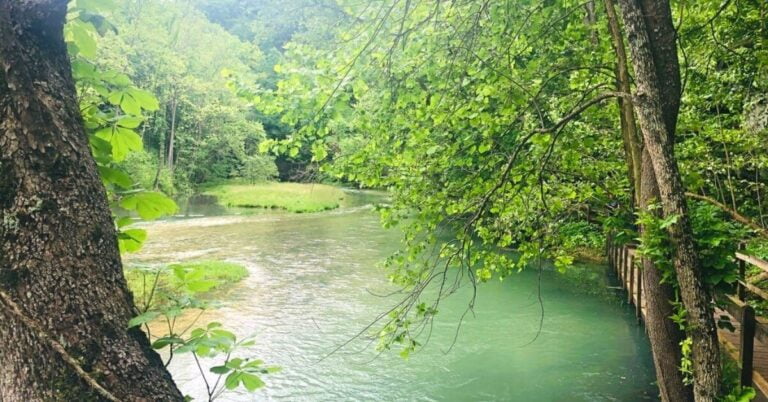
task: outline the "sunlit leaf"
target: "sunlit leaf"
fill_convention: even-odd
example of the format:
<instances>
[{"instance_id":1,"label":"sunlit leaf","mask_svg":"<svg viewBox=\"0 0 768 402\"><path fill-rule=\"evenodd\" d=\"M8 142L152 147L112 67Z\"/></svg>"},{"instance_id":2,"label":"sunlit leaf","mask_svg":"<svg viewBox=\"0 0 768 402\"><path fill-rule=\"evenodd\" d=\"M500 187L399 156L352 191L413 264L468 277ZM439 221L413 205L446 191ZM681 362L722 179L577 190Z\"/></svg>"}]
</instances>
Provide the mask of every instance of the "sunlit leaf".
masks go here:
<instances>
[{"instance_id":1,"label":"sunlit leaf","mask_svg":"<svg viewBox=\"0 0 768 402\"><path fill-rule=\"evenodd\" d=\"M135 210L143 220L153 220L162 216L174 214L178 209L175 202L163 194L158 192L150 192L146 191L129 195L123 198L120 203L120 206L128 210Z\"/></svg>"},{"instance_id":2,"label":"sunlit leaf","mask_svg":"<svg viewBox=\"0 0 768 402\"><path fill-rule=\"evenodd\" d=\"M118 232L118 244L121 253L129 253L139 251L143 245L147 238L147 232L143 229L129 229Z\"/></svg>"}]
</instances>

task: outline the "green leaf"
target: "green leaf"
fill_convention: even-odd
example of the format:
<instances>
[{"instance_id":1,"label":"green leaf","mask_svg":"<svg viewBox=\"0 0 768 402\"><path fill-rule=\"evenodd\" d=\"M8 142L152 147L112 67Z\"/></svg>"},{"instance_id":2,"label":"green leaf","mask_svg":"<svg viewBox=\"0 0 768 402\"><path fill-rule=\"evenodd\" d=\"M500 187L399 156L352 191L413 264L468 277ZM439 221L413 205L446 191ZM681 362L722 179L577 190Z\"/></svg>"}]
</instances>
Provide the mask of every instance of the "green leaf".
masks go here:
<instances>
[{"instance_id":1,"label":"green leaf","mask_svg":"<svg viewBox=\"0 0 768 402\"><path fill-rule=\"evenodd\" d=\"M263 154L267 154L271 152L272 152L273 147L276 145L276 141L272 139L267 139L259 143L258 147L259 153Z\"/></svg>"},{"instance_id":2,"label":"green leaf","mask_svg":"<svg viewBox=\"0 0 768 402\"><path fill-rule=\"evenodd\" d=\"M216 374L222 375L227 373L232 370L228 367L223 365L221 366L215 366L210 368L210 371Z\"/></svg>"},{"instance_id":3,"label":"green leaf","mask_svg":"<svg viewBox=\"0 0 768 402\"><path fill-rule=\"evenodd\" d=\"M173 271L175 277L183 281L186 279L187 275L187 270L181 265L172 265L171 267Z\"/></svg>"},{"instance_id":4,"label":"green leaf","mask_svg":"<svg viewBox=\"0 0 768 402\"><path fill-rule=\"evenodd\" d=\"M132 130L121 127L115 127L113 128L105 128L100 130L95 133L95 136L109 142L111 146L113 159L117 162L124 160L128 153L134 151L139 151L143 149L141 137Z\"/></svg>"},{"instance_id":5,"label":"green leaf","mask_svg":"<svg viewBox=\"0 0 768 402\"><path fill-rule=\"evenodd\" d=\"M125 197L120 201L120 206L128 210L135 210L143 220L153 220L162 216L174 214L178 209L175 202L163 194L158 192L140 192Z\"/></svg>"},{"instance_id":6,"label":"green leaf","mask_svg":"<svg viewBox=\"0 0 768 402\"><path fill-rule=\"evenodd\" d=\"M120 253L129 253L139 251L143 245L147 238L147 232L143 229L129 229L118 232L118 244Z\"/></svg>"},{"instance_id":7,"label":"green leaf","mask_svg":"<svg viewBox=\"0 0 768 402\"><path fill-rule=\"evenodd\" d=\"M133 223L133 219L129 216L125 216L121 217L116 220L116 224L117 228L122 228L129 225Z\"/></svg>"},{"instance_id":8,"label":"green leaf","mask_svg":"<svg viewBox=\"0 0 768 402\"><path fill-rule=\"evenodd\" d=\"M122 161L129 152L142 150L143 147L141 138L138 134L131 130L119 127L118 126L115 130L111 140L113 156L117 162Z\"/></svg>"},{"instance_id":9,"label":"green leaf","mask_svg":"<svg viewBox=\"0 0 768 402\"><path fill-rule=\"evenodd\" d=\"M82 79L89 79L94 77L95 73L95 68L91 64L86 61L81 59L77 59L72 62L72 68L74 77L79 80Z\"/></svg>"},{"instance_id":10,"label":"green leaf","mask_svg":"<svg viewBox=\"0 0 768 402\"><path fill-rule=\"evenodd\" d=\"M200 328L197 328L193 330L190 335L194 338L196 338L202 336L204 333L205 335L205 330Z\"/></svg>"},{"instance_id":11,"label":"green leaf","mask_svg":"<svg viewBox=\"0 0 768 402\"><path fill-rule=\"evenodd\" d=\"M243 362L243 359L239 358L234 358L226 362L226 366L232 369L240 369Z\"/></svg>"},{"instance_id":12,"label":"green leaf","mask_svg":"<svg viewBox=\"0 0 768 402\"><path fill-rule=\"evenodd\" d=\"M132 115L137 116L141 115L141 106L139 102L129 93L124 94L120 103L120 108L126 113Z\"/></svg>"},{"instance_id":13,"label":"green leaf","mask_svg":"<svg viewBox=\"0 0 768 402\"><path fill-rule=\"evenodd\" d=\"M128 92L134 99L140 107L146 110L151 111L155 111L159 109L159 103L157 99L154 94L145 90L134 88L130 88Z\"/></svg>"},{"instance_id":14,"label":"green leaf","mask_svg":"<svg viewBox=\"0 0 768 402\"><path fill-rule=\"evenodd\" d=\"M76 20L69 23L68 26L71 42L75 45L82 56L88 59L96 58L97 44L95 37L96 32L92 24L80 20Z\"/></svg>"},{"instance_id":15,"label":"green leaf","mask_svg":"<svg viewBox=\"0 0 768 402\"><path fill-rule=\"evenodd\" d=\"M311 150L313 155L312 160L318 162L325 160L328 154L325 144L320 142L316 142L312 144Z\"/></svg>"},{"instance_id":16,"label":"green leaf","mask_svg":"<svg viewBox=\"0 0 768 402\"><path fill-rule=\"evenodd\" d=\"M128 328L135 327L146 323L151 321L160 315L160 313L156 311L149 311L132 318L128 323Z\"/></svg>"},{"instance_id":17,"label":"green leaf","mask_svg":"<svg viewBox=\"0 0 768 402\"><path fill-rule=\"evenodd\" d=\"M165 337L161 337L152 343L152 348L158 350L163 348L169 345L176 344L183 344L184 340L178 337L170 336Z\"/></svg>"},{"instance_id":18,"label":"green leaf","mask_svg":"<svg viewBox=\"0 0 768 402\"><path fill-rule=\"evenodd\" d=\"M242 373L238 372L233 372L227 376L225 380L225 387L230 390L232 390L238 387Z\"/></svg>"},{"instance_id":19,"label":"green leaf","mask_svg":"<svg viewBox=\"0 0 768 402\"><path fill-rule=\"evenodd\" d=\"M139 127L145 119L141 117L124 115L120 117L116 124L121 127L132 129Z\"/></svg>"},{"instance_id":20,"label":"green leaf","mask_svg":"<svg viewBox=\"0 0 768 402\"><path fill-rule=\"evenodd\" d=\"M115 91L110 93L107 97L107 101L111 104L117 106L119 106L122 101L124 95L123 92L119 91Z\"/></svg>"},{"instance_id":21,"label":"green leaf","mask_svg":"<svg viewBox=\"0 0 768 402\"><path fill-rule=\"evenodd\" d=\"M186 287L190 292L197 293L206 292L217 285L219 282L212 280L198 280L200 281L189 282Z\"/></svg>"},{"instance_id":22,"label":"green leaf","mask_svg":"<svg viewBox=\"0 0 768 402\"><path fill-rule=\"evenodd\" d=\"M214 336L220 339L226 340L227 341L233 343L236 341L236 336L231 332L221 329L215 329L211 331L212 336Z\"/></svg>"},{"instance_id":23,"label":"green leaf","mask_svg":"<svg viewBox=\"0 0 768 402\"><path fill-rule=\"evenodd\" d=\"M207 357L212 355L212 351L211 347L205 344L198 344L194 352L200 356Z\"/></svg>"},{"instance_id":24,"label":"green leaf","mask_svg":"<svg viewBox=\"0 0 768 402\"><path fill-rule=\"evenodd\" d=\"M100 163L107 164L112 162L112 147L109 138L111 138L111 129L107 139L102 138L98 137L94 134L89 137L89 144L93 155L96 160Z\"/></svg>"},{"instance_id":25,"label":"green leaf","mask_svg":"<svg viewBox=\"0 0 768 402\"><path fill-rule=\"evenodd\" d=\"M242 373L240 377L241 382L242 382L244 387L250 392L252 392L264 386L265 384L259 377L253 374L246 373Z\"/></svg>"},{"instance_id":26,"label":"green leaf","mask_svg":"<svg viewBox=\"0 0 768 402\"><path fill-rule=\"evenodd\" d=\"M115 184L124 189L128 189L133 186L133 181L129 175L121 170L102 166L98 166L98 170L103 183L106 185Z\"/></svg>"},{"instance_id":27,"label":"green leaf","mask_svg":"<svg viewBox=\"0 0 768 402\"><path fill-rule=\"evenodd\" d=\"M261 366L264 362L261 360L253 360L246 363L246 364L241 367L245 368L257 368Z\"/></svg>"}]
</instances>

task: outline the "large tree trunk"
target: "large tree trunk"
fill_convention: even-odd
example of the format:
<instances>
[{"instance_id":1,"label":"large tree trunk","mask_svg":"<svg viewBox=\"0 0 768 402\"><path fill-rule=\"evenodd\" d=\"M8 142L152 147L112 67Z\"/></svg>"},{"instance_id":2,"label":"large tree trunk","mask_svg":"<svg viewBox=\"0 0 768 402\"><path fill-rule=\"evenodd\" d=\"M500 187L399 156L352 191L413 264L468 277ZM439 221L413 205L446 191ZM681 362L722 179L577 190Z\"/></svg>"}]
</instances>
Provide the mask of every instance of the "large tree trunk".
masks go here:
<instances>
[{"instance_id":1,"label":"large tree trunk","mask_svg":"<svg viewBox=\"0 0 768 402\"><path fill-rule=\"evenodd\" d=\"M718 396L721 378L719 346L710 298L703 280L687 209L685 193L674 153L674 131L679 103L679 84L676 89L669 86L679 82L679 68L669 1L631 0L620 0L628 36L636 80L637 92L633 99L638 119L659 190L660 199L664 216L678 216L678 222L669 227L669 235L673 244L674 264L682 300L687 312L688 333L693 340L694 394L697 401L714 401ZM678 95L673 97L670 91L676 91Z\"/></svg>"},{"instance_id":2,"label":"large tree trunk","mask_svg":"<svg viewBox=\"0 0 768 402\"><path fill-rule=\"evenodd\" d=\"M645 322L650 341L661 399L666 402L685 402L693 400L693 388L684 384L683 375L679 368L681 357L680 343L686 336L670 318L674 312L671 302L674 298L674 290L670 283L661 283L661 274L649 259L642 259L643 267L642 271L646 306ZM642 146L637 130L633 107L631 100L619 97L618 102L620 114L621 129L631 189L633 212L636 207L644 209L654 200L659 198L658 189L648 153L642 151ZM631 88L630 77L624 41L613 0L604 0L609 30L612 40L612 45L617 59L616 69L617 91L630 94Z\"/></svg>"},{"instance_id":3,"label":"large tree trunk","mask_svg":"<svg viewBox=\"0 0 768 402\"><path fill-rule=\"evenodd\" d=\"M642 261L643 267L642 271L644 290L644 295L646 302L646 327L649 337L653 353L658 385L662 401L679 402L694 401L693 388L684 384L683 375L679 368L682 356L680 343L685 339L685 335L676 323L671 320L674 310L671 301L675 299L674 289L670 283L662 283L662 273L658 270L650 259L644 257ZM659 192L652 167L649 153L644 150L642 161L643 165L639 208L647 210L648 206L659 199Z\"/></svg>"},{"instance_id":4,"label":"large tree trunk","mask_svg":"<svg viewBox=\"0 0 768 402\"><path fill-rule=\"evenodd\" d=\"M0 401L78 400L179 401L183 399L156 353L152 351L144 334L137 329L127 330L128 321L134 313L133 303L124 279L110 209L83 129L62 31L67 7L67 0L0 0L0 183L0 367Z\"/></svg>"}]
</instances>

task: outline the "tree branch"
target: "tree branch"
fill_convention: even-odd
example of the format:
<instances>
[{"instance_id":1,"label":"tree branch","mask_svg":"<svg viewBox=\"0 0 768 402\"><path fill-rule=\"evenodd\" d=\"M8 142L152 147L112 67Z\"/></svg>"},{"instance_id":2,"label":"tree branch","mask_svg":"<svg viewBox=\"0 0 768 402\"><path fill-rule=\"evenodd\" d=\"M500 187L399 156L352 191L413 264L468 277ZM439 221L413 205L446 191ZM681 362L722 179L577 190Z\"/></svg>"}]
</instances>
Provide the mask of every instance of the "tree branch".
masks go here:
<instances>
[{"instance_id":1,"label":"tree branch","mask_svg":"<svg viewBox=\"0 0 768 402\"><path fill-rule=\"evenodd\" d=\"M557 131L570 121L576 118L588 108L605 100L611 98L619 97L624 98L631 98L631 94L620 92L605 92L582 104L551 127L545 127L535 130L536 133L545 133Z\"/></svg>"},{"instance_id":2,"label":"tree branch","mask_svg":"<svg viewBox=\"0 0 768 402\"><path fill-rule=\"evenodd\" d=\"M730 215L734 220L747 226L759 233L763 237L768 237L768 229L759 224L750 218L740 214L740 213L715 199L710 197L690 192L685 192L687 197L706 202L717 207L724 212Z\"/></svg>"}]
</instances>

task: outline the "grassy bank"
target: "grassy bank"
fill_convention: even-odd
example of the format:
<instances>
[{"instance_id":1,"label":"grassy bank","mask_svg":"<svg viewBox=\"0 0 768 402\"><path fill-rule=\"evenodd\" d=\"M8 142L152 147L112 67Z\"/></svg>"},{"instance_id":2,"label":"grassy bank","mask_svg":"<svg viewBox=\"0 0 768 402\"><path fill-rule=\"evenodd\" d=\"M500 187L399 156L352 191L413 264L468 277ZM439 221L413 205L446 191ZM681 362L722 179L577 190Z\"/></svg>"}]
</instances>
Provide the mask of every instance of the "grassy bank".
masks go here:
<instances>
[{"instance_id":1,"label":"grassy bank","mask_svg":"<svg viewBox=\"0 0 768 402\"><path fill-rule=\"evenodd\" d=\"M265 183L261 184L223 184L206 187L202 194L215 196L219 204L230 207L261 208L277 208L298 213L323 211L338 208L343 201L345 196L344 192L339 188L327 185L317 184L289 183Z\"/></svg>"},{"instance_id":2,"label":"grassy bank","mask_svg":"<svg viewBox=\"0 0 768 402\"><path fill-rule=\"evenodd\" d=\"M127 269L125 273L129 288L134 295L135 301L139 306L159 303L164 305L164 299L175 298L185 295L193 295L197 297L207 297L215 291L225 290L248 276L247 268L239 264L222 261L210 260L212 261L197 261L174 264L163 267L142 268L136 267Z\"/></svg>"}]
</instances>

